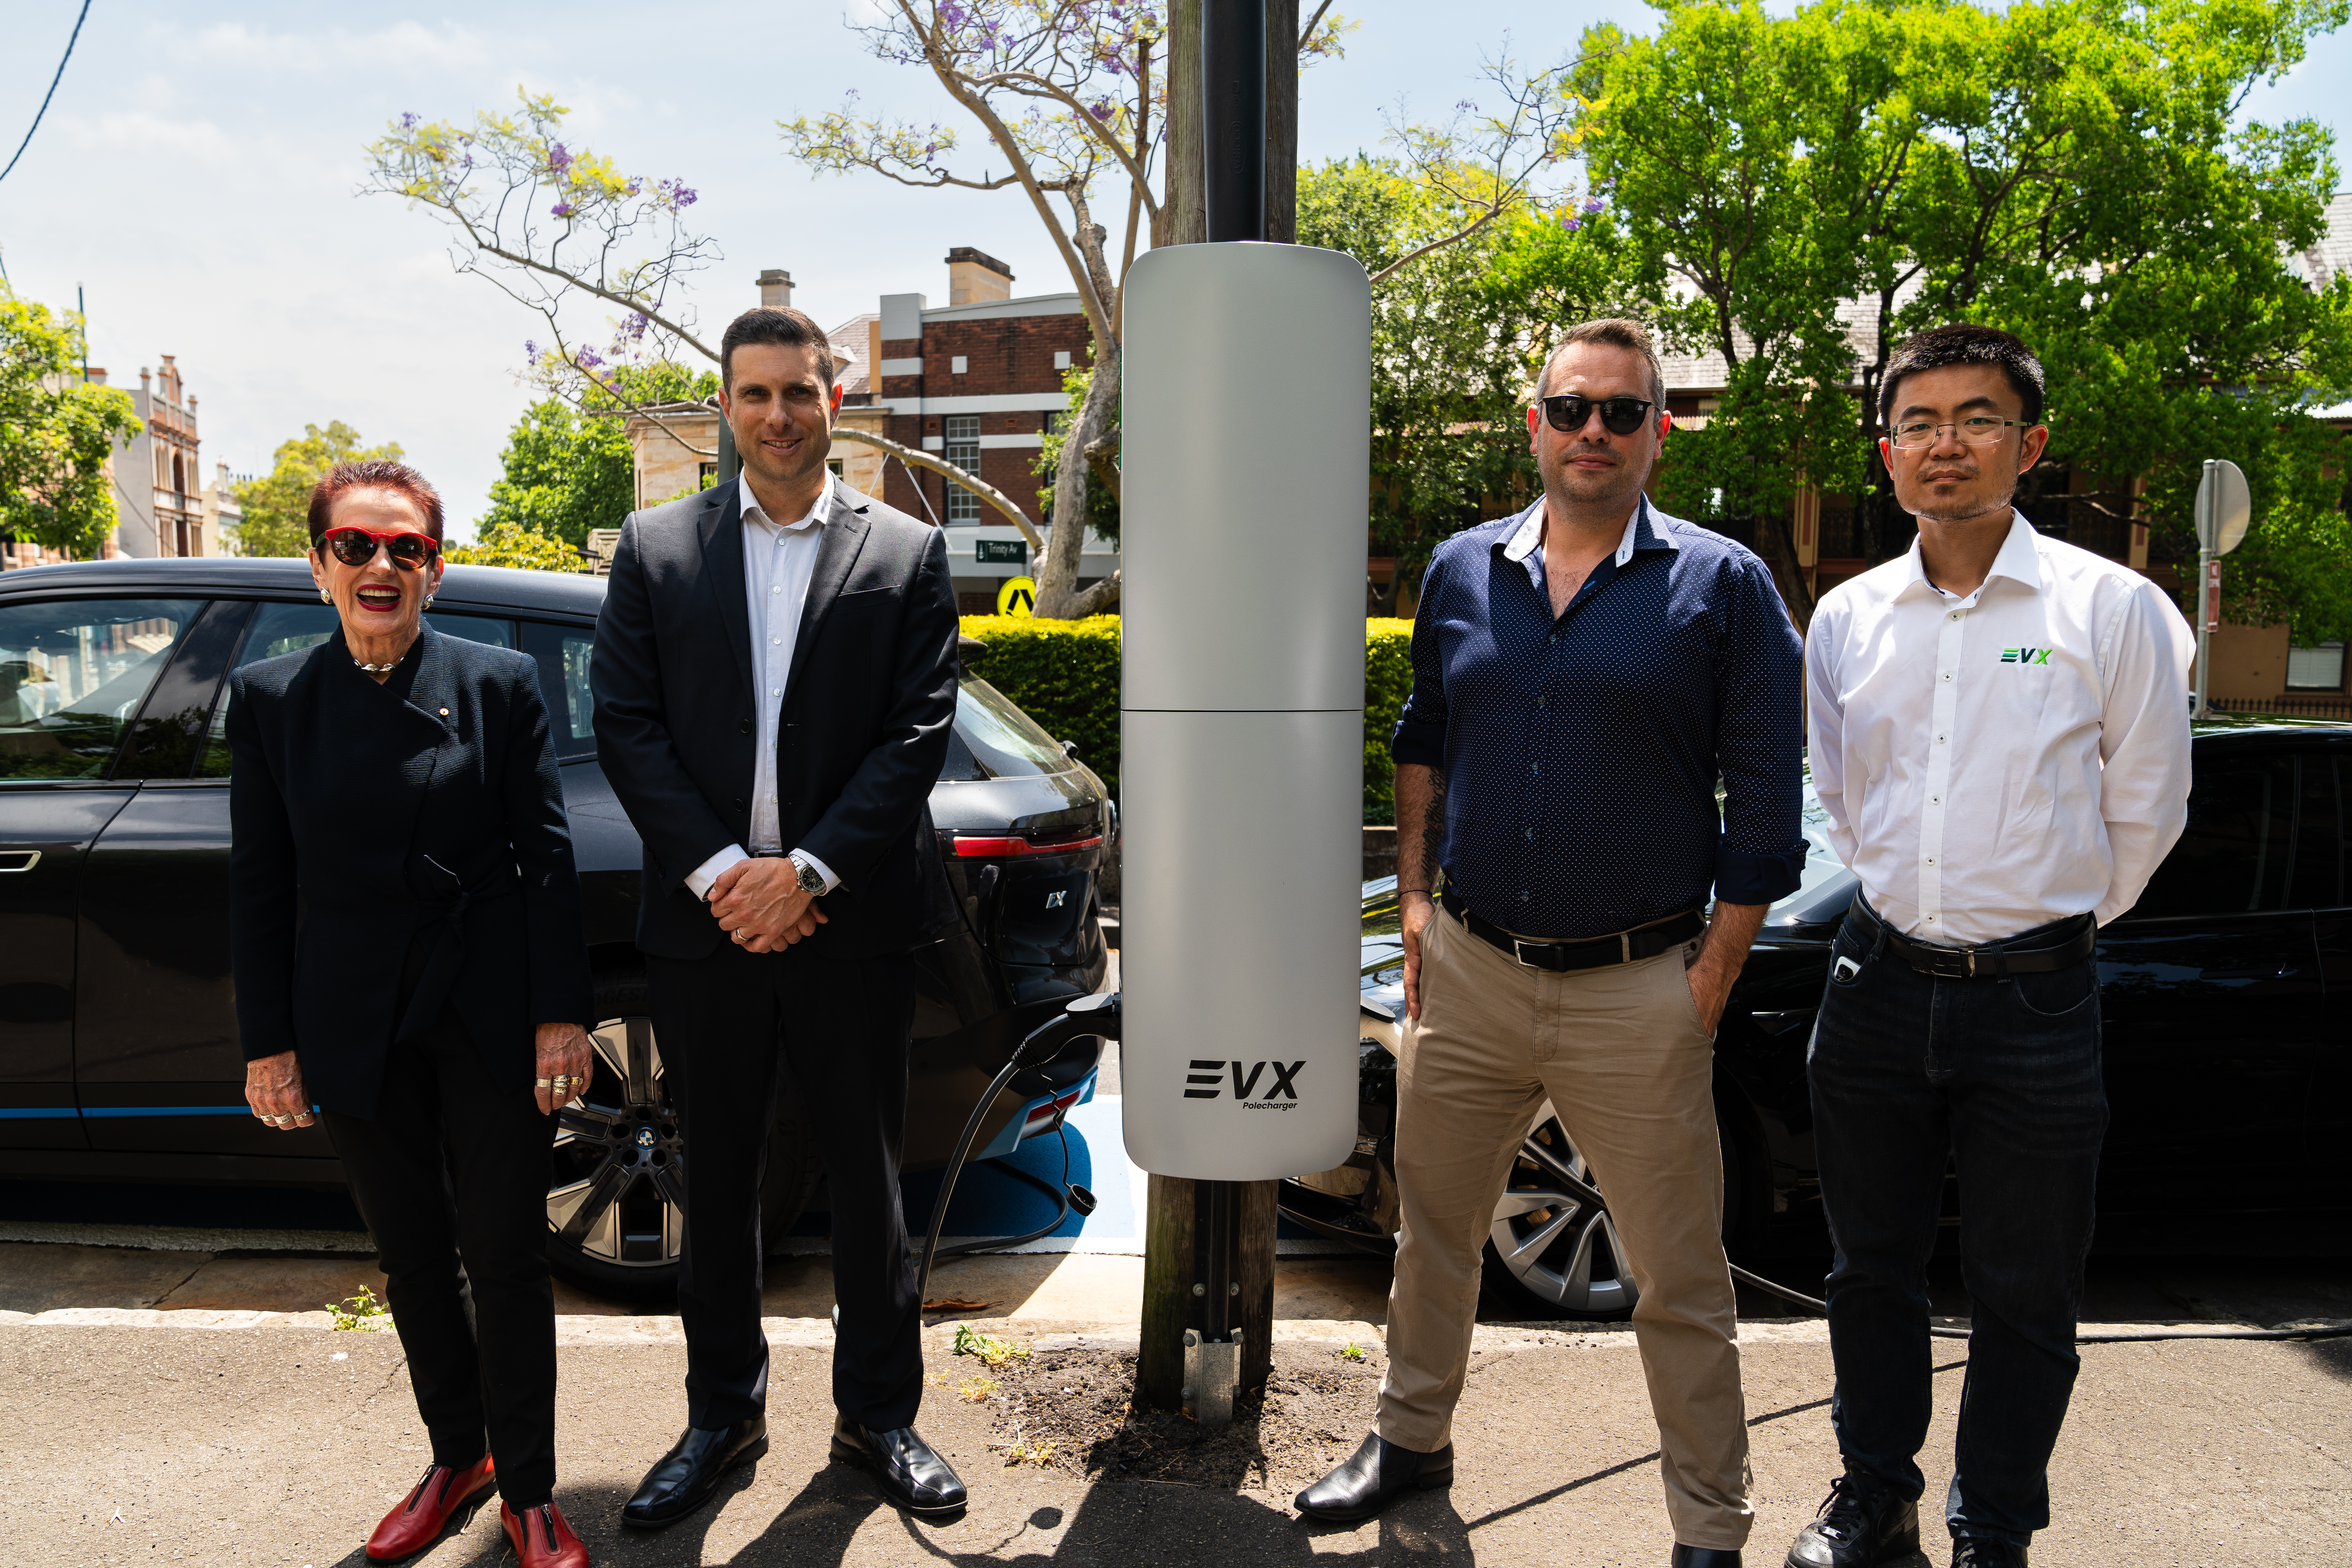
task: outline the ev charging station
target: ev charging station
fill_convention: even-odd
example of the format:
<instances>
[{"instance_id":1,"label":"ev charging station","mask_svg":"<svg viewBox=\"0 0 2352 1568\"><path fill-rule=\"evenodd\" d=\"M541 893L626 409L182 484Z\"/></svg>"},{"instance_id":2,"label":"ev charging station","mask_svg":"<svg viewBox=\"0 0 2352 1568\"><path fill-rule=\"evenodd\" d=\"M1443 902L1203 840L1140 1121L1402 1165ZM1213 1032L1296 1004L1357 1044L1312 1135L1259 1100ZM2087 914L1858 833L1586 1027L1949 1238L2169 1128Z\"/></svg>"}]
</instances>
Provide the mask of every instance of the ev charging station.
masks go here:
<instances>
[{"instance_id":1,"label":"ev charging station","mask_svg":"<svg viewBox=\"0 0 2352 1568\"><path fill-rule=\"evenodd\" d=\"M1346 1162L1357 1138L1365 526L1368 516L1370 287L1361 266L1342 253L1264 242L1265 30L1263 0L1209 0L1202 5L1203 157L1208 243L1157 247L1134 262L1124 294L1122 684L1122 1075L1127 1149L1145 1172L1197 1181L1195 1326L1185 1334L1187 1403L1209 1425L1228 1413L1240 1356L1231 1276L1238 1184L1321 1171Z\"/></svg>"}]
</instances>

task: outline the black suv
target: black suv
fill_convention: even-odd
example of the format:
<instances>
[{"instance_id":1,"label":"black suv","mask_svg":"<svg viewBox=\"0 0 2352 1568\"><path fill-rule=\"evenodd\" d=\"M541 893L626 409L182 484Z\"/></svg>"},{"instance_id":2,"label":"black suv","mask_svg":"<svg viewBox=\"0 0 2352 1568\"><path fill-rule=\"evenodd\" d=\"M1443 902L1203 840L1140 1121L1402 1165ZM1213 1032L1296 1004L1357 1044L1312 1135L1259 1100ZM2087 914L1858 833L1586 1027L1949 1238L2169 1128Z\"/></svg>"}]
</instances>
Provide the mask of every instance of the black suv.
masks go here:
<instances>
[{"instance_id":1,"label":"black suv","mask_svg":"<svg viewBox=\"0 0 2352 1568\"><path fill-rule=\"evenodd\" d=\"M322 641L335 623L301 560L160 560L39 567L0 574L0 1176L341 1184L341 1172L324 1131L275 1132L249 1116L232 1001L226 877L229 837L224 679L232 668ZM964 923L921 952L906 1156L909 1168L943 1163L972 1104L1028 1029L1105 978L1097 882L1116 862L1116 813L1102 782L999 692L966 675L948 760L929 803ZM588 1285L655 1287L675 1273L687 1148L667 1097L634 940L641 844L596 763L588 676L604 582L590 576L458 566L447 570L428 620L442 633L521 650L539 661L572 830L596 984L598 1070L584 1102L562 1114L549 1205L551 1258L568 1277ZM1016 1079L985 1130L978 1155L1000 1154L1055 1121L1055 1109L1091 1096L1099 1041ZM781 1094L763 1205L770 1236L782 1236L820 1179L801 1127L810 1109Z\"/></svg>"}]
</instances>

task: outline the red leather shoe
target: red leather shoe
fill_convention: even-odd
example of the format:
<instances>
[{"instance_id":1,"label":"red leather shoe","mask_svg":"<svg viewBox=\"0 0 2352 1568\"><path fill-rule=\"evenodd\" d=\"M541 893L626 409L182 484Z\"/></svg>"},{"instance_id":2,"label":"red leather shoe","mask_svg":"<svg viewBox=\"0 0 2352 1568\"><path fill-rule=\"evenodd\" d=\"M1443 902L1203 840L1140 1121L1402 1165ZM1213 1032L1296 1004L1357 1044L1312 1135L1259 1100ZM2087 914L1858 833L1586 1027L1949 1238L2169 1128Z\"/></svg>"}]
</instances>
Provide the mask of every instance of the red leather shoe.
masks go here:
<instances>
[{"instance_id":1,"label":"red leather shoe","mask_svg":"<svg viewBox=\"0 0 2352 1568\"><path fill-rule=\"evenodd\" d=\"M425 1551L440 1539L455 1518L460 1529L495 1485L493 1460L487 1455L463 1471L437 1465L430 1467L413 1491L383 1518L365 1545L365 1557L372 1563L396 1562Z\"/></svg>"},{"instance_id":2,"label":"red leather shoe","mask_svg":"<svg viewBox=\"0 0 2352 1568\"><path fill-rule=\"evenodd\" d=\"M587 1551L552 1502L528 1508L519 1514L502 1500L500 1506L501 1522L523 1568L591 1568Z\"/></svg>"}]
</instances>

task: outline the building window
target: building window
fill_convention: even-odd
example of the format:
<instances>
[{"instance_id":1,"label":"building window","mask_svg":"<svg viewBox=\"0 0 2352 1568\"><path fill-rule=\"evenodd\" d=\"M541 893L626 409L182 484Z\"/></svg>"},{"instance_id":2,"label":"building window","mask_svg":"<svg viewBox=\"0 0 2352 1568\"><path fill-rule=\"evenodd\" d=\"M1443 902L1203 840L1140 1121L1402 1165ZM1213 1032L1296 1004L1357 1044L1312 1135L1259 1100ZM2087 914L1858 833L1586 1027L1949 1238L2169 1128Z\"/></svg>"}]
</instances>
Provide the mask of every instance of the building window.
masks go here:
<instances>
[{"instance_id":1,"label":"building window","mask_svg":"<svg viewBox=\"0 0 2352 1568\"><path fill-rule=\"evenodd\" d=\"M968 373L968 357L961 355L951 356L951 374L961 375Z\"/></svg>"},{"instance_id":2,"label":"building window","mask_svg":"<svg viewBox=\"0 0 2352 1568\"><path fill-rule=\"evenodd\" d=\"M946 418L943 456L946 461L976 476L981 465L979 416L950 416ZM949 523L975 523L980 521L981 504L979 498L965 487L950 482L948 487L946 517Z\"/></svg>"},{"instance_id":3,"label":"building window","mask_svg":"<svg viewBox=\"0 0 2352 1568\"><path fill-rule=\"evenodd\" d=\"M2346 644L2338 641L2322 644L2314 647L2290 647L2285 685L2289 690L2338 691L2344 689Z\"/></svg>"},{"instance_id":4,"label":"building window","mask_svg":"<svg viewBox=\"0 0 2352 1568\"><path fill-rule=\"evenodd\" d=\"M829 472L837 479L843 477L845 472L845 459L829 457L826 460L826 467Z\"/></svg>"},{"instance_id":5,"label":"building window","mask_svg":"<svg viewBox=\"0 0 2352 1568\"><path fill-rule=\"evenodd\" d=\"M709 489L716 482L718 468L716 463L706 462L698 465L698 490Z\"/></svg>"}]
</instances>

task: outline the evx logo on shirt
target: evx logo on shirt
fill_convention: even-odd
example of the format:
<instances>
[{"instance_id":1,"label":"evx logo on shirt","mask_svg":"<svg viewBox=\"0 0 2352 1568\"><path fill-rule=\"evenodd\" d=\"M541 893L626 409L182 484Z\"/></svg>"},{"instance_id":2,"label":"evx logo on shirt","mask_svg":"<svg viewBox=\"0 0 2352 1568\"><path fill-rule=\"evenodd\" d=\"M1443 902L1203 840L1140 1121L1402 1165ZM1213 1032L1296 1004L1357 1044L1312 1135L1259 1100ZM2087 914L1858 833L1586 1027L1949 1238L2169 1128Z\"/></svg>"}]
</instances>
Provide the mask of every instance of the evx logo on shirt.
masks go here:
<instances>
[{"instance_id":1,"label":"evx logo on shirt","mask_svg":"<svg viewBox=\"0 0 2352 1568\"><path fill-rule=\"evenodd\" d=\"M1244 1062L1212 1059L1191 1059L1184 1095L1188 1099L1213 1100L1221 1096L1224 1080L1223 1070L1230 1067L1234 1100L1251 1109L1289 1110L1298 1102L1295 1080L1307 1063L1302 1059L1286 1065L1278 1061L1260 1061L1250 1065L1245 1077ZM1270 1071L1264 1100L1251 1099Z\"/></svg>"},{"instance_id":2,"label":"evx logo on shirt","mask_svg":"<svg viewBox=\"0 0 2352 1568\"><path fill-rule=\"evenodd\" d=\"M2034 665L2048 665L2053 648L2011 647L2001 649L2000 661L2006 664Z\"/></svg>"}]
</instances>

